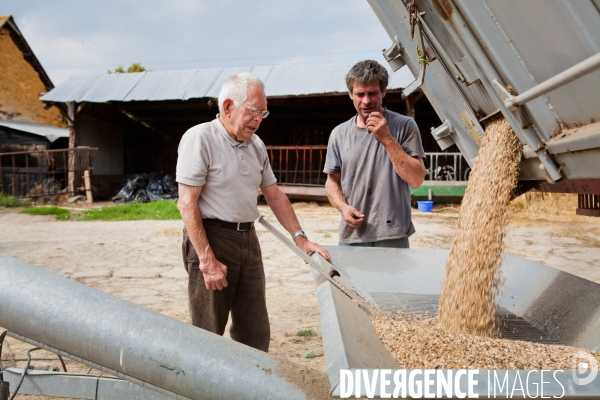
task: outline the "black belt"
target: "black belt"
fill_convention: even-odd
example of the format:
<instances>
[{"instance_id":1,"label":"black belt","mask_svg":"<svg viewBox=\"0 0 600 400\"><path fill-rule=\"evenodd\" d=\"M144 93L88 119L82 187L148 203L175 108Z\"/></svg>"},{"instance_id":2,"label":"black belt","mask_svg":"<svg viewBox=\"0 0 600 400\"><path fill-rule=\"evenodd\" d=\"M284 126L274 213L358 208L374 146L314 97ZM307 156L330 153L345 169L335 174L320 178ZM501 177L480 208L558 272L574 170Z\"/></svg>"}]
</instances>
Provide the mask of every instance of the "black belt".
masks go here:
<instances>
[{"instance_id":1,"label":"black belt","mask_svg":"<svg viewBox=\"0 0 600 400\"><path fill-rule=\"evenodd\" d=\"M238 231L248 231L254 227L254 222L247 222L239 223L223 221L218 219L203 219L203 224L213 225L218 227L222 227Z\"/></svg>"}]
</instances>

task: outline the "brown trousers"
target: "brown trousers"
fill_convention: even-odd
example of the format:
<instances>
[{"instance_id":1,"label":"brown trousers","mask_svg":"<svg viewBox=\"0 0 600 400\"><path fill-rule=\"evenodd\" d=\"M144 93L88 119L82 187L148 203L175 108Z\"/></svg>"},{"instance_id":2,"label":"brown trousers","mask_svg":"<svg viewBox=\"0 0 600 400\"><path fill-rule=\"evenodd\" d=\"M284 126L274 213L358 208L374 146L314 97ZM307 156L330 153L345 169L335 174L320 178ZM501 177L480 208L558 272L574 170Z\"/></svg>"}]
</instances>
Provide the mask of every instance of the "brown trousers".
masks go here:
<instances>
[{"instance_id":1,"label":"brown trousers","mask_svg":"<svg viewBox=\"0 0 600 400\"><path fill-rule=\"evenodd\" d=\"M182 248L184 264L189 276L188 289L190 313L193 325L223 336L230 311L232 320L230 335L233 340L268 353L270 338L270 328L266 305L265 278L261 252L255 228L242 232L218 226L204 224L209 243L217 259L227 267L227 287L222 290L208 290L205 285L203 275L199 268L199 258L184 228Z\"/></svg>"}]
</instances>

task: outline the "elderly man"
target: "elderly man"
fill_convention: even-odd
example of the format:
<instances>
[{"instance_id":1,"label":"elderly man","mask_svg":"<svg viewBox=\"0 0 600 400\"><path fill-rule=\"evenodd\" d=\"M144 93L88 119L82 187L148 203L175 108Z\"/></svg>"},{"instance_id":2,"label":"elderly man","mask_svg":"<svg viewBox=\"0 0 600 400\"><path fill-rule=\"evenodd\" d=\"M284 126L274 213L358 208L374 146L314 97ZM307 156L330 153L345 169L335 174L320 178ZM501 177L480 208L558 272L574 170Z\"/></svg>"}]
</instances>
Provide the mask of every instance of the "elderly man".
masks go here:
<instances>
[{"instance_id":1,"label":"elderly man","mask_svg":"<svg viewBox=\"0 0 600 400\"><path fill-rule=\"evenodd\" d=\"M410 188L418 188L424 180L425 170L423 160L425 156L418 127L413 119L385 109L382 105L388 83L387 69L375 61L367 60L355 64L346 76L346 83L357 114L349 120L336 127L330 135L324 172L328 174L326 189L329 200L342 214L339 232L340 245L405 248L409 247L408 237L415 232L411 219Z\"/></svg>"},{"instance_id":2,"label":"elderly man","mask_svg":"<svg viewBox=\"0 0 600 400\"><path fill-rule=\"evenodd\" d=\"M234 340L267 352L270 339L270 330L265 298L265 277L260 248L253 222L258 218L257 199L259 187L278 220L291 235L297 246L307 253L317 252L329 260L329 254L318 245L309 241L301 228L290 202L278 186L271 168L264 143L255 134L263 119L269 115L263 82L250 73L242 73L232 77L223 85L218 101L220 113L215 120L195 126L186 132L180 142L176 176L179 186L178 207L185 225L182 248L184 264L189 276L189 306L193 325L223 335L230 311L232 320L230 335Z\"/></svg>"}]
</instances>

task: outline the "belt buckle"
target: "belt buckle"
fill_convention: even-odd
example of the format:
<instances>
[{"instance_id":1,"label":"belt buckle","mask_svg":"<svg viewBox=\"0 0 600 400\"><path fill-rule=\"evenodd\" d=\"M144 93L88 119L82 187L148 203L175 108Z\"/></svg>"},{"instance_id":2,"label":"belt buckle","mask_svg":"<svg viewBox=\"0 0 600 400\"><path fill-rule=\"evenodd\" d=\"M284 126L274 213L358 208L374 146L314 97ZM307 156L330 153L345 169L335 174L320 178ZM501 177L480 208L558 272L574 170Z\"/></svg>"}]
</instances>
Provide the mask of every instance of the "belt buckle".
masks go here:
<instances>
[{"instance_id":1,"label":"belt buckle","mask_svg":"<svg viewBox=\"0 0 600 400\"><path fill-rule=\"evenodd\" d=\"M237 223L237 231L242 231L242 232L247 230L248 229L243 229L245 230L240 229L240 225L243 223Z\"/></svg>"}]
</instances>

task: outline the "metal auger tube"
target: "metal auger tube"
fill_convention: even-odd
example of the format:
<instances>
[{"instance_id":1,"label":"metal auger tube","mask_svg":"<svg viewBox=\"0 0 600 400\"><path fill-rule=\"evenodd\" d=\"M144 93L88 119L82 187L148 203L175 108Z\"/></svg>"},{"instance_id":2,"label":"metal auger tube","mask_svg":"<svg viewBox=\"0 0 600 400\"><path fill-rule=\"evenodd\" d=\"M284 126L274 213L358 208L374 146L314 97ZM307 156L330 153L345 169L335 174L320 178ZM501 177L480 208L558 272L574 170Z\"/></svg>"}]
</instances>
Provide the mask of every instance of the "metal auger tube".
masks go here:
<instances>
[{"instance_id":1,"label":"metal auger tube","mask_svg":"<svg viewBox=\"0 0 600 400\"><path fill-rule=\"evenodd\" d=\"M302 399L307 397L305 390L285 378L282 373L297 370L292 363L276 360L265 353L200 329L13 258L0 254L0 326L16 334L114 371L121 377L177 398L204 399Z\"/></svg>"}]
</instances>

